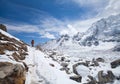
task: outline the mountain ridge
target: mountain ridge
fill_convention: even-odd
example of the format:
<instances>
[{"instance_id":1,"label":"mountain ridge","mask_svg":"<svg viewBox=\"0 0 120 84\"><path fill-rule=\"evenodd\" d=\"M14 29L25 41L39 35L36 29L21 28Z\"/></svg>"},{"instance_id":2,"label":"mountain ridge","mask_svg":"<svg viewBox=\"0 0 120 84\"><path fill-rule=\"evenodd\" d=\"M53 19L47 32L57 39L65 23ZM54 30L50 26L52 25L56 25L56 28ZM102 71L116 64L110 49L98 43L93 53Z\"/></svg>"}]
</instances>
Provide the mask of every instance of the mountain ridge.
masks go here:
<instances>
[{"instance_id":1,"label":"mountain ridge","mask_svg":"<svg viewBox=\"0 0 120 84\"><path fill-rule=\"evenodd\" d=\"M43 48L50 49L49 45L52 45L51 49L57 49L55 48L59 47L63 45L67 45L71 40L71 44L74 44L82 46L89 46L89 47L93 45L96 46L100 45L99 44L99 43L104 42L120 42L120 14L116 15L109 16L108 18L103 18L92 24L92 25L86 32L80 33L79 32L75 35L71 37L69 34L63 35L58 39L56 39L50 42L50 41L43 45ZM49 43L53 43L55 45L53 45Z\"/></svg>"}]
</instances>

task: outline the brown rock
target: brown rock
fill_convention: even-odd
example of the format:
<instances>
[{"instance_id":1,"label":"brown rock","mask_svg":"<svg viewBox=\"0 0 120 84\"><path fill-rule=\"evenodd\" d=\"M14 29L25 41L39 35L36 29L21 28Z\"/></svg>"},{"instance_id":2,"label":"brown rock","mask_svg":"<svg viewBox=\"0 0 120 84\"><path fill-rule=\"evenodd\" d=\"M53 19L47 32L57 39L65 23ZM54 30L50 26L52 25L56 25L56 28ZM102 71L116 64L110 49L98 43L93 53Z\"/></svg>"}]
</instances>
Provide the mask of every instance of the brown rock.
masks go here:
<instances>
[{"instance_id":1,"label":"brown rock","mask_svg":"<svg viewBox=\"0 0 120 84\"><path fill-rule=\"evenodd\" d=\"M2 24L0 24L0 29L2 29L2 30L7 32L6 26Z\"/></svg>"},{"instance_id":2,"label":"brown rock","mask_svg":"<svg viewBox=\"0 0 120 84\"><path fill-rule=\"evenodd\" d=\"M25 69L22 65L18 64L14 64L7 62L0 62L0 74L1 72L0 79L0 84L25 84Z\"/></svg>"},{"instance_id":3,"label":"brown rock","mask_svg":"<svg viewBox=\"0 0 120 84\"><path fill-rule=\"evenodd\" d=\"M5 54L4 50L2 49L0 49L0 53L1 55Z\"/></svg>"},{"instance_id":4,"label":"brown rock","mask_svg":"<svg viewBox=\"0 0 120 84\"><path fill-rule=\"evenodd\" d=\"M113 71L107 71L107 74L103 74L103 71L99 71L98 74L98 79L100 84L110 83L114 81L115 77L113 73L111 72Z\"/></svg>"},{"instance_id":5,"label":"brown rock","mask_svg":"<svg viewBox=\"0 0 120 84\"><path fill-rule=\"evenodd\" d=\"M14 51L18 50L14 47L16 46L12 43L0 43L0 49L5 50Z\"/></svg>"},{"instance_id":6,"label":"brown rock","mask_svg":"<svg viewBox=\"0 0 120 84\"><path fill-rule=\"evenodd\" d=\"M21 48L25 51L27 52L28 50L26 45L22 45Z\"/></svg>"},{"instance_id":7,"label":"brown rock","mask_svg":"<svg viewBox=\"0 0 120 84\"><path fill-rule=\"evenodd\" d=\"M12 55L13 57L16 61L22 60L26 59L25 58L26 53L19 53L21 54L14 52Z\"/></svg>"},{"instance_id":8,"label":"brown rock","mask_svg":"<svg viewBox=\"0 0 120 84\"><path fill-rule=\"evenodd\" d=\"M13 58L17 61L21 60L19 58L19 56L15 51L12 55Z\"/></svg>"},{"instance_id":9,"label":"brown rock","mask_svg":"<svg viewBox=\"0 0 120 84\"><path fill-rule=\"evenodd\" d=\"M88 74L88 78L91 80L86 84L97 84L97 83L96 79L89 75Z\"/></svg>"}]
</instances>

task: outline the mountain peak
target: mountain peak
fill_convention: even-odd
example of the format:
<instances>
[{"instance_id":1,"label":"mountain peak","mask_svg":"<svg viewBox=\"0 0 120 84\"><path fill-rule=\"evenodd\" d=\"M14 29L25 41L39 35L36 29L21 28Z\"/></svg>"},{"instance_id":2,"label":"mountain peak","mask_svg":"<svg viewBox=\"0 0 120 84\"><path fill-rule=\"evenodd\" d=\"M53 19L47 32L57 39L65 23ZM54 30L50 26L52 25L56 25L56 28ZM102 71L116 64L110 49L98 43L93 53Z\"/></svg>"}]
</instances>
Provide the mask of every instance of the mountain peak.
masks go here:
<instances>
[{"instance_id":1,"label":"mountain peak","mask_svg":"<svg viewBox=\"0 0 120 84\"><path fill-rule=\"evenodd\" d=\"M71 45L86 46L93 46L91 45L98 46L99 44L99 42L119 42L120 40L120 14L116 15L109 16L108 18L103 18L92 24L92 25L87 31L82 33L78 32L79 33L75 34L72 36L69 34L63 35L58 39L55 40L57 41L54 40L55 43L53 44L58 44L56 45L58 46L53 48L58 48L58 47L67 45L67 47L69 43ZM51 44L48 44L53 42L49 42L46 44L44 45L47 45L47 49Z\"/></svg>"}]
</instances>

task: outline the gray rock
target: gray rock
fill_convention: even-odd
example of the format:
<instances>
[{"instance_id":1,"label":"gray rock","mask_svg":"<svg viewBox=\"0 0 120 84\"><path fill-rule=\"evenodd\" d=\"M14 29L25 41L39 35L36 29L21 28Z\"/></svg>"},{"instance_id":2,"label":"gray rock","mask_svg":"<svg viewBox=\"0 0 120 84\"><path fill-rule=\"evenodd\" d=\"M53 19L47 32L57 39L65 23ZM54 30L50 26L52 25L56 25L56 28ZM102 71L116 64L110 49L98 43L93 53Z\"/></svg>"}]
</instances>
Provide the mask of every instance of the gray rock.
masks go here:
<instances>
[{"instance_id":1,"label":"gray rock","mask_svg":"<svg viewBox=\"0 0 120 84\"><path fill-rule=\"evenodd\" d=\"M49 65L53 67L55 67L55 65L50 63Z\"/></svg>"},{"instance_id":2,"label":"gray rock","mask_svg":"<svg viewBox=\"0 0 120 84\"><path fill-rule=\"evenodd\" d=\"M75 64L71 67L73 67L73 73L76 73L74 74L79 75L76 69L76 67L80 65L84 65L84 66L88 67L88 63L87 62L85 63L86 62L83 62Z\"/></svg>"},{"instance_id":3,"label":"gray rock","mask_svg":"<svg viewBox=\"0 0 120 84\"><path fill-rule=\"evenodd\" d=\"M68 74L70 74L70 68L64 67L59 69L62 71L64 71Z\"/></svg>"},{"instance_id":4,"label":"gray rock","mask_svg":"<svg viewBox=\"0 0 120 84\"><path fill-rule=\"evenodd\" d=\"M14 64L7 62L0 62L0 84L24 84L25 80L25 72L26 72L24 67L22 65L18 64Z\"/></svg>"},{"instance_id":5,"label":"gray rock","mask_svg":"<svg viewBox=\"0 0 120 84\"><path fill-rule=\"evenodd\" d=\"M61 61L64 61L65 59L65 57L61 57Z\"/></svg>"},{"instance_id":6,"label":"gray rock","mask_svg":"<svg viewBox=\"0 0 120 84\"><path fill-rule=\"evenodd\" d=\"M102 58L97 58L96 61L99 62L104 62L106 61Z\"/></svg>"},{"instance_id":7,"label":"gray rock","mask_svg":"<svg viewBox=\"0 0 120 84\"><path fill-rule=\"evenodd\" d=\"M111 72L113 71L107 71L107 74L103 74L103 71L99 71L98 74L98 76L99 84L112 83L114 81L115 77L113 73Z\"/></svg>"},{"instance_id":8,"label":"gray rock","mask_svg":"<svg viewBox=\"0 0 120 84\"><path fill-rule=\"evenodd\" d=\"M2 30L7 32L7 29L5 25L1 24L0 25L0 29L2 29Z\"/></svg>"},{"instance_id":9,"label":"gray rock","mask_svg":"<svg viewBox=\"0 0 120 84\"><path fill-rule=\"evenodd\" d=\"M76 75L78 76L74 75L76 76L72 76L69 78L77 82L81 82L82 78L83 77Z\"/></svg>"},{"instance_id":10,"label":"gray rock","mask_svg":"<svg viewBox=\"0 0 120 84\"><path fill-rule=\"evenodd\" d=\"M2 71L0 71L0 78L5 78L6 74Z\"/></svg>"},{"instance_id":11,"label":"gray rock","mask_svg":"<svg viewBox=\"0 0 120 84\"><path fill-rule=\"evenodd\" d=\"M111 68L115 68L119 66L120 64L120 59L119 59L117 60L116 60L112 62L111 63Z\"/></svg>"},{"instance_id":12,"label":"gray rock","mask_svg":"<svg viewBox=\"0 0 120 84\"><path fill-rule=\"evenodd\" d=\"M68 63L64 63L66 62L62 63L61 62L61 66L66 67L68 66Z\"/></svg>"},{"instance_id":13,"label":"gray rock","mask_svg":"<svg viewBox=\"0 0 120 84\"><path fill-rule=\"evenodd\" d=\"M86 84L96 84L97 83L96 79L91 76L89 76L87 77L91 80Z\"/></svg>"},{"instance_id":14,"label":"gray rock","mask_svg":"<svg viewBox=\"0 0 120 84\"><path fill-rule=\"evenodd\" d=\"M97 62L95 59L92 59L92 63L91 66L99 66L98 60Z\"/></svg>"}]
</instances>

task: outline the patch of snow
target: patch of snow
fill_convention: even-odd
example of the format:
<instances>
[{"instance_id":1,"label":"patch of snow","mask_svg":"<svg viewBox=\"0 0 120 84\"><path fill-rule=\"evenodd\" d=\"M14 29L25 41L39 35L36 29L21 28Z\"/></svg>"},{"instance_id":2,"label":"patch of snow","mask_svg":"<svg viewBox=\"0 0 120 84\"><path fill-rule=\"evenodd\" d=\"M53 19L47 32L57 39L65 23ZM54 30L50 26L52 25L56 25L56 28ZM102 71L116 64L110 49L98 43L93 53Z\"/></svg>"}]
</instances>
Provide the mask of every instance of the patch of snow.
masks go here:
<instances>
[{"instance_id":1,"label":"patch of snow","mask_svg":"<svg viewBox=\"0 0 120 84\"><path fill-rule=\"evenodd\" d=\"M1 33L11 38L13 38L19 41L21 40L17 38L4 31L0 29L0 33Z\"/></svg>"}]
</instances>

